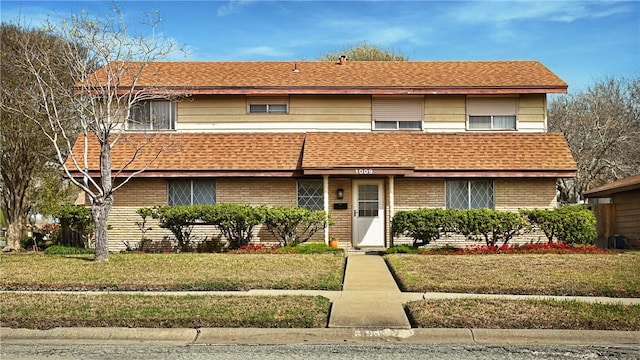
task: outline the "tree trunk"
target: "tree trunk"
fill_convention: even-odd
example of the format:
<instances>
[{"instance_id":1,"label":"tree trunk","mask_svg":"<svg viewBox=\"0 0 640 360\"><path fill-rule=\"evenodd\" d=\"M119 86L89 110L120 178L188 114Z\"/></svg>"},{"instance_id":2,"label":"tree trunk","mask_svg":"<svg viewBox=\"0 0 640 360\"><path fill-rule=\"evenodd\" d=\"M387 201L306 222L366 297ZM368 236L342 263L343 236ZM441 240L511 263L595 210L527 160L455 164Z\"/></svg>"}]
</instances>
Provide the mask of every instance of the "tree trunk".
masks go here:
<instances>
[{"instance_id":1,"label":"tree trunk","mask_svg":"<svg viewBox=\"0 0 640 360\"><path fill-rule=\"evenodd\" d=\"M111 194L101 201L94 201L91 208L94 223L95 241L95 254L94 261L108 261L109 250L108 245L108 218L113 205L113 196Z\"/></svg>"},{"instance_id":2,"label":"tree trunk","mask_svg":"<svg viewBox=\"0 0 640 360\"><path fill-rule=\"evenodd\" d=\"M7 247L11 250L19 250L21 247L20 241L26 234L26 217L22 216L19 216L11 221L7 220Z\"/></svg>"}]
</instances>

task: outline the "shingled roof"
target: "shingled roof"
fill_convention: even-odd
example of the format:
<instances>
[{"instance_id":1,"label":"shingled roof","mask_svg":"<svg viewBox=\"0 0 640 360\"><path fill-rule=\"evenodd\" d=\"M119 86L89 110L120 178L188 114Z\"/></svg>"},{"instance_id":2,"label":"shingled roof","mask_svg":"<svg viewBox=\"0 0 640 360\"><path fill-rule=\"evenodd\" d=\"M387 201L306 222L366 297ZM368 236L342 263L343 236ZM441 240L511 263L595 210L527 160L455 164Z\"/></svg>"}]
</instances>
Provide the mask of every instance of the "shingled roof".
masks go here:
<instances>
[{"instance_id":1,"label":"shingled roof","mask_svg":"<svg viewBox=\"0 0 640 360\"><path fill-rule=\"evenodd\" d=\"M174 62L126 63L132 75L142 71L136 86L141 89L191 94L302 94L306 93L321 94L468 94L525 93L565 93L568 85L538 61L422 61L418 62L398 61L354 61L341 65L330 61L300 62L285 61L280 62ZM106 82L106 69L119 67L124 63L111 63L97 71L94 78L98 82ZM125 74L120 80L120 86L125 87L131 84L131 77Z\"/></svg>"},{"instance_id":2,"label":"shingled roof","mask_svg":"<svg viewBox=\"0 0 640 360\"><path fill-rule=\"evenodd\" d=\"M564 177L574 175L576 167L564 137L558 133L446 134L388 132L375 133L320 132L316 133L260 133L238 134L202 133L161 133L154 135L126 132L111 150L113 169L123 169L121 176L146 167L141 176L153 177L208 176L292 176L306 174L356 174L358 169L370 169L379 175L390 174L433 177L478 176L499 177L528 176ZM99 156L97 141L90 139L89 168L94 176L98 176ZM84 141L81 137L75 145L74 153L80 154ZM132 163L127 164L137 150L139 155Z\"/></svg>"},{"instance_id":3,"label":"shingled roof","mask_svg":"<svg viewBox=\"0 0 640 360\"><path fill-rule=\"evenodd\" d=\"M640 189L640 174L635 175L609 183L603 185L590 190L583 193L584 197L588 198L607 197L623 192L633 190Z\"/></svg>"}]
</instances>

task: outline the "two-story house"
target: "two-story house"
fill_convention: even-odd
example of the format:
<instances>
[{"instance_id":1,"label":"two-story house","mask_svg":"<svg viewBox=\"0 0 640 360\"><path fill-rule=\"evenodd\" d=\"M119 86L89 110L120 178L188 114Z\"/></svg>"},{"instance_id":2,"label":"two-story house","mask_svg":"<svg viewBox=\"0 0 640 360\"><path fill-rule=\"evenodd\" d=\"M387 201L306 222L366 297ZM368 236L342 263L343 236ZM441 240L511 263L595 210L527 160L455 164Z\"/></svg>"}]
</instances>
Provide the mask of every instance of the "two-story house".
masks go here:
<instances>
[{"instance_id":1,"label":"two-story house","mask_svg":"<svg viewBox=\"0 0 640 360\"><path fill-rule=\"evenodd\" d=\"M141 92L147 87L190 94L176 101L153 101L141 103L123 123L127 139L112 149L113 165L116 170L128 162L138 142L147 144L136 159L118 177L139 169L158 155L148 168L116 193L110 220L110 249L122 249L122 240L134 241L139 238L137 208L156 205L228 202L273 205L294 205L326 210L334 221L323 237L336 236L342 247L386 247L393 244L388 224L396 211L421 207L519 209L556 207L556 178L574 176L575 164L563 135L547 132L547 93L565 93L568 85L537 61L383 62L348 62L344 59L336 62L160 62L147 64L138 85ZM98 170L98 145L90 143L90 169ZM273 240L265 228L256 230L256 241ZM156 226L147 236L158 239L170 234ZM75 146L83 146L81 138Z\"/></svg>"}]
</instances>

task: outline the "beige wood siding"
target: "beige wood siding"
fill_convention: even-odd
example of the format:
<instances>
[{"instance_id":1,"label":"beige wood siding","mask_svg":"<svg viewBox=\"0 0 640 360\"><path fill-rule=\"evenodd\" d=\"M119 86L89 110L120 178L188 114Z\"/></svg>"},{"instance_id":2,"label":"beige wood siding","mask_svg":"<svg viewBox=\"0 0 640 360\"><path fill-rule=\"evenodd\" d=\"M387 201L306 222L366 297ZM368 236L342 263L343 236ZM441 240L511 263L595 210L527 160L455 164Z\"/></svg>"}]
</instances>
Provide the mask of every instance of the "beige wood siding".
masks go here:
<instances>
[{"instance_id":1,"label":"beige wood siding","mask_svg":"<svg viewBox=\"0 0 640 360\"><path fill-rule=\"evenodd\" d=\"M640 190L632 190L614 195L613 200L615 207L615 218L616 220L615 233L622 235L630 241L632 246L636 247L640 247Z\"/></svg>"},{"instance_id":2,"label":"beige wood siding","mask_svg":"<svg viewBox=\"0 0 640 360\"><path fill-rule=\"evenodd\" d=\"M247 110L247 98L243 96L221 96L197 96L192 99L183 101L179 104L176 128L180 130L207 131L294 131L317 130L371 130L371 98L367 96L331 96L293 95L289 97L288 114L249 114Z\"/></svg>"},{"instance_id":3,"label":"beige wood siding","mask_svg":"<svg viewBox=\"0 0 640 360\"><path fill-rule=\"evenodd\" d=\"M542 94L533 94L529 95L523 95L518 98L518 131L546 131L546 95Z\"/></svg>"},{"instance_id":4,"label":"beige wood siding","mask_svg":"<svg viewBox=\"0 0 640 360\"><path fill-rule=\"evenodd\" d=\"M437 132L442 131L464 131L466 122L466 101L465 96L453 95L435 95L431 96L426 96L424 102L425 106L424 113L424 129L427 131Z\"/></svg>"}]
</instances>

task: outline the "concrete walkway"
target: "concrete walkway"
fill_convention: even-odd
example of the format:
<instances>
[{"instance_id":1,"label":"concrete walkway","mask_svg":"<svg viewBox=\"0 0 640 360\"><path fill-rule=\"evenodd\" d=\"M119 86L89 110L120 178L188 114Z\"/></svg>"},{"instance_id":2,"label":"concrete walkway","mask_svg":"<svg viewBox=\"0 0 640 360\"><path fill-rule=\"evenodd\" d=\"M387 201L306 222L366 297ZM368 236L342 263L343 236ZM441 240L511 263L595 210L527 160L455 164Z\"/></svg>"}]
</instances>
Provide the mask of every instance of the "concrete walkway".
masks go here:
<instances>
[{"instance_id":1,"label":"concrete walkway","mask_svg":"<svg viewBox=\"0 0 640 360\"><path fill-rule=\"evenodd\" d=\"M331 309L328 328L366 328L389 329L407 329L411 328L403 307L405 300L382 257L377 255L367 255L358 253L348 254L343 289L340 297L334 300Z\"/></svg>"}]
</instances>

